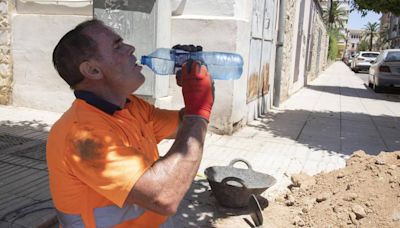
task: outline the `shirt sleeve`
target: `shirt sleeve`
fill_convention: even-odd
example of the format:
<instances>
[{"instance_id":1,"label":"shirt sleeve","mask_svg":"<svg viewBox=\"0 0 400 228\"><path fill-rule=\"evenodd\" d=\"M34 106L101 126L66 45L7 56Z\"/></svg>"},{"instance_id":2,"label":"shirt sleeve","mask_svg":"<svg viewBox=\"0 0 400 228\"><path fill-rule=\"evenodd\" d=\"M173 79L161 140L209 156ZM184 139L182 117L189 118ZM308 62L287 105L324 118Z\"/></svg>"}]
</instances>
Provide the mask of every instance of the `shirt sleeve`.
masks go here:
<instances>
[{"instance_id":1,"label":"shirt sleeve","mask_svg":"<svg viewBox=\"0 0 400 228\"><path fill-rule=\"evenodd\" d=\"M142 175L152 164L152 160L142 151L140 147L130 146L132 147L125 146L120 137L114 134L111 128L96 126L85 125L87 126L74 126L71 132L67 137L68 141L67 143L68 147L65 159L73 173L83 182L94 190L120 207L122 207L128 195L136 182Z\"/></svg>"},{"instance_id":2,"label":"shirt sleeve","mask_svg":"<svg viewBox=\"0 0 400 228\"><path fill-rule=\"evenodd\" d=\"M142 111L141 115L145 122L153 122L153 129L154 133L157 143L176 132L179 126L179 111L175 110L169 110L156 108L156 107L141 99L135 96L130 97L133 104L131 108L135 108Z\"/></svg>"}]
</instances>

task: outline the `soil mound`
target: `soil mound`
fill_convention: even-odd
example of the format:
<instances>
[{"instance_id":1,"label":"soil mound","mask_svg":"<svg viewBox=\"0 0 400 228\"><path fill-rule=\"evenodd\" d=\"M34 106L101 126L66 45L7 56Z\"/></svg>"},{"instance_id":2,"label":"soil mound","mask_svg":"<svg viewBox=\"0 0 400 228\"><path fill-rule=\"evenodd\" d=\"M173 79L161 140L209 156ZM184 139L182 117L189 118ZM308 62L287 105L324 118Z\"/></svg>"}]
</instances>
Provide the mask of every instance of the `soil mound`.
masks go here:
<instances>
[{"instance_id":1,"label":"soil mound","mask_svg":"<svg viewBox=\"0 0 400 228\"><path fill-rule=\"evenodd\" d=\"M264 227L394 227L400 227L400 152L383 152L376 156L367 155L364 151L357 151L347 160L345 168L326 173L321 173L315 176L309 176L303 173L297 174L291 177L293 183L287 193L275 199L268 207L263 210L264 222ZM231 222L219 220L214 224L218 227L225 227ZM243 227L250 227L244 223Z\"/></svg>"}]
</instances>

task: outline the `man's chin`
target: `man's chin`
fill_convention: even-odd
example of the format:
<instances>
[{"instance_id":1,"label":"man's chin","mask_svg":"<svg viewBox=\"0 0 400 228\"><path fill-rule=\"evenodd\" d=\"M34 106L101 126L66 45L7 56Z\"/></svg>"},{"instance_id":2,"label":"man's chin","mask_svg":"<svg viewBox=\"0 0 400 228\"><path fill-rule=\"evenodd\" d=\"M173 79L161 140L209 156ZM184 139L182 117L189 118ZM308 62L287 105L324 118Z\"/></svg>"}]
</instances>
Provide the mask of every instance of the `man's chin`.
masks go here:
<instances>
[{"instance_id":1,"label":"man's chin","mask_svg":"<svg viewBox=\"0 0 400 228\"><path fill-rule=\"evenodd\" d=\"M141 73L139 73L139 74L135 76L135 86L134 84L133 88L134 86L133 91L134 92L140 88L144 83L146 79L144 75Z\"/></svg>"}]
</instances>

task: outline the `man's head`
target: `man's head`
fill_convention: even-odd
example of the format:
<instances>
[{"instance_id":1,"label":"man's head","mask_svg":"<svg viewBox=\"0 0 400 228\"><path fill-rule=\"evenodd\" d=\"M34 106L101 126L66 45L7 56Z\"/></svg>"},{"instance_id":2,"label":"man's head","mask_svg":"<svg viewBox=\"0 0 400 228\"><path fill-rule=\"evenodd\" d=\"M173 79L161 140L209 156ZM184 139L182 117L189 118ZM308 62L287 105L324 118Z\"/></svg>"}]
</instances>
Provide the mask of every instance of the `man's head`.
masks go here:
<instances>
[{"instance_id":1,"label":"man's head","mask_svg":"<svg viewBox=\"0 0 400 228\"><path fill-rule=\"evenodd\" d=\"M131 92L140 87L144 81L144 77L141 73L141 67L136 64L136 57L132 55L135 50L133 46L123 43L123 39L102 22L96 19L83 22L63 36L55 48L53 54L53 63L60 76L69 84L71 88L75 88L84 85L84 87L102 84L113 87L125 86Z\"/></svg>"}]
</instances>

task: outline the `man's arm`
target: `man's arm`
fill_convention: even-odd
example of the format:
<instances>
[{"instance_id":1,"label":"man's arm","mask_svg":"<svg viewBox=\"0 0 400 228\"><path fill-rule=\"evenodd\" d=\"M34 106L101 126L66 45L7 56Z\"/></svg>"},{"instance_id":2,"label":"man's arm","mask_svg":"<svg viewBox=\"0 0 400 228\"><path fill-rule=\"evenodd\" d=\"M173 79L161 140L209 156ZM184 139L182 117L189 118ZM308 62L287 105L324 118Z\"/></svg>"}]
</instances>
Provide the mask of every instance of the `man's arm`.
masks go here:
<instances>
[{"instance_id":1,"label":"man's arm","mask_svg":"<svg viewBox=\"0 0 400 228\"><path fill-rule=\"evenodd\" d=\"M175 139L177 135L179 129L181 128L183 119L184 112L184 108L183 107L180 111L179 109L179 121L178 126L175 132L167 137L165 138L168 139Z\"/></svg>"},{"instance_id":2,"label":"man's arm","mask_svg":"<svg viewBox=\"0 0 400 228\"><path fill-rule=\"evenodd\" d=\"M185 117L182 122L182 126L178 132L174 143L168 153L145 172L135 185L128 197L127 202L138 204L155 212L166 215L171 215L175 213L183 197L189 188L197 172L202 156L204 141L207 129L207 121L198 117Z\"/></svg>"},{"instance_id":3,"label":"man's arm","mask_svg":"<svg viewBox=\"0 0 400 228\"><path fill-rule=\"evenodd\" d=\"M204 142L207 130L207 126L214 99L212 91L213 89L211 78L207 71L206 67L197 62L189 61L182 69L182 90L185 103L185 107L182 124L178 131L176 139L171 148L165 156L153 164L139 179L129 194L126 201L128 203L137 204L160 214L171 215L175 213L182 199L189 188L196 174L200 164L202 156Z\"/></svg>"}]
</instances>

